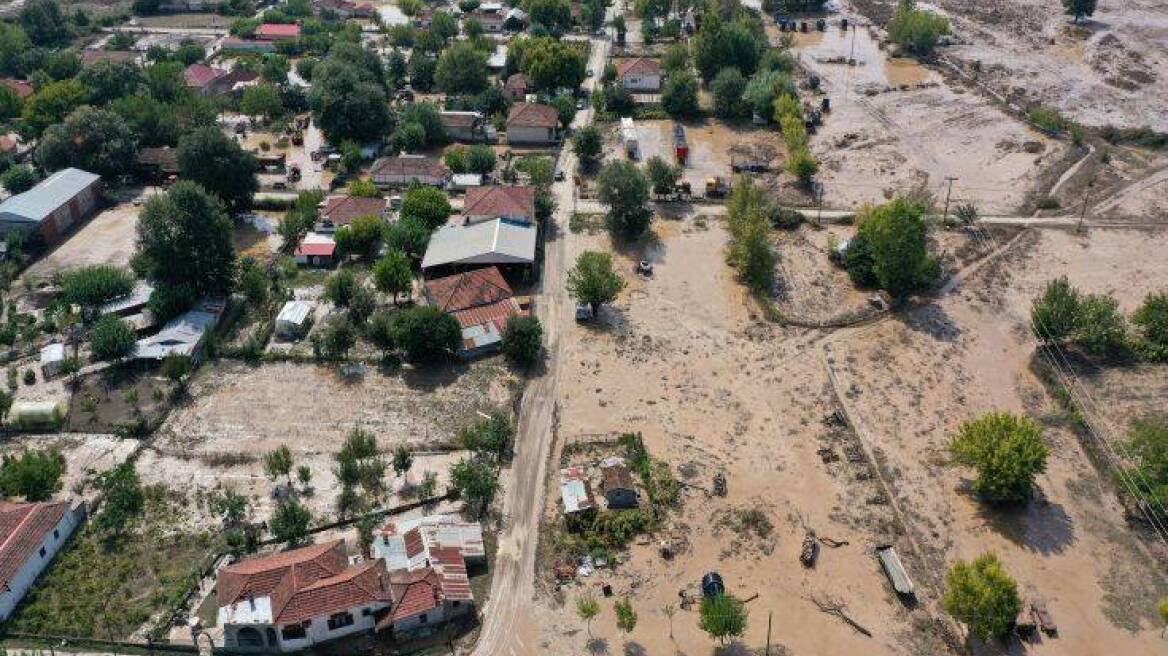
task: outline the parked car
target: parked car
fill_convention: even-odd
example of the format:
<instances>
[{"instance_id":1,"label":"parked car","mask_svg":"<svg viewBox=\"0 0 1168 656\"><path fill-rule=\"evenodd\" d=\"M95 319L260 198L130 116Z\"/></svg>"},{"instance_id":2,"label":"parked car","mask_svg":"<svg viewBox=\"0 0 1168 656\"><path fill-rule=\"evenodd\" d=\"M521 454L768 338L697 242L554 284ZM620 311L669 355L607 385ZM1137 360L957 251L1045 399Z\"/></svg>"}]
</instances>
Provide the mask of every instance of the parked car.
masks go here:
<instances>
[{"instance_id":1,"label":"parked car","mask_svg":"<svg viewBox=\"0 0 1168 656\"><path fill-rule=\"evenodd\" d=\"M575 307L575 320L578 322L585 322L590 321L594 318L594 314L591 305L587 303L577 303Z\"/></svg>"},{"instance_id":2,"label":"parked car","mask_svg":"<svg viewBox=\"0 0 1168 656\"><path fill-rule=\"evenodd\" d=\"M565 174L563 170L558 170L555 172L554 179L556 181L561 181L565 180Z\"/></svg>"}]
</instances>

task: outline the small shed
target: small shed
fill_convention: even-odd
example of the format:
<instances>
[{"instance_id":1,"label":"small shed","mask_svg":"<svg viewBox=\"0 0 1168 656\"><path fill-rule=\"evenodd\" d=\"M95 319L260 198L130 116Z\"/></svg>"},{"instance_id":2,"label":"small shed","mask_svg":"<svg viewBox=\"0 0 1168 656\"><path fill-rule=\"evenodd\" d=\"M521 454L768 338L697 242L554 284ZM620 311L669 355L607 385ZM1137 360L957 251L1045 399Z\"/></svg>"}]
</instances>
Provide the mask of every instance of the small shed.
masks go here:
<instances>
[{"instance_id":1,"label":"small shed","mask_svg":"<svg viewBox=\"0 0 1168 656\"><path fill-rule=\"evenodd\" d=\"M295 340L304 336L311 324L313 312L313 304L308 301L297 300L286 302L277 315L274 328L277 335L284 339Z\"/></svg>"},{"instance_id":2,"label":"small shed","mask_svg":"<svg viewBox=\"0 0 1168 656\"><path fill-rule=\"evenodd\" d=\"M638 137L634 121L631 117L621 117L621 130L622 140L628 157L635 158L639 148Z\"/></svg>"},{"instance_id":3,"label":"small shed","mask_svg":"<svg viewBox=\"0 0 1168 656\"><path fill-rule=\"evenodd\" d=\"M53 377L60 373L60 369L64 363L66 355L65 345L62 343L51 343L42 348L40 356L40 363L43 376L46 379Z\"/></svg>"},{"instance_id":4,"label":"small shed","mask_svg":"<svg viewBox=\"0 0 1168 656\"><path fill-rule=\"evenodd\" d=\"M9 424L22 429L31 430L35 429L44 430L52 430L58 428L65 417L66 411L65 403L58 401L24 401L14 403L9 414Z\"/></svg>"},{"instance_id":5,"label":"small shed","mask_svg":"<svg viewBox=\"0 0 1168 656\"><path fill-rule=\"evenodd\" d=\"M570 467L561 470L561 493L565 514L572 514L594 509L595 507L590 488L581 467Z\"/></svg>"},{"instance_id":6,"label":"small shed","mask_svg":"<svg viewBox=\"0 0 1168 656\"><path fill-rule=\"evenodd\" d=\"M903 595L914 595L914 586L892 545L883 545L876 548L876 554L895 591Z\"/></svg>"},{"instance_id":7,"label":"small shed","mask_svg":"<svg viewBox=\"0 0 1168 656\"><path fill-rule=\"evenodd\" d=\"M471 188L483 186L483 178L482 174L472 173L465 174L453 174L449 188L452 191L466 191Z\"/></svg>"},{"instance_id":8,"label":"small shed","mask_svg":"<svg viewBox=\"0 0 1168 656\"><path fill-rule=\"evenodd\" d=\"M635 508L638 504L638 497L633 477L623 459L613 457L602 462L600 466L602 482L602 491L605 497L607 505L610 509Z\"/></svg>"}]
</instances>

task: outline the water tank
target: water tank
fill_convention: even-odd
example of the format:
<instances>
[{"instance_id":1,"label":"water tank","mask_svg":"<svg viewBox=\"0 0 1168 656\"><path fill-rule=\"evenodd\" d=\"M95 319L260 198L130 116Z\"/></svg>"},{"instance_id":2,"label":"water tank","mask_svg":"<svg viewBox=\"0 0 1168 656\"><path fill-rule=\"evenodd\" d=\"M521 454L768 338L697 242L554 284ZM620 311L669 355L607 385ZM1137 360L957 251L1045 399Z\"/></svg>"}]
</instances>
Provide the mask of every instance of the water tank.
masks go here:
<instances>
[{"instance_id":1,"label":"water tank","mask_svg":"<svg viewBox=\"0 0 1168 656\"><path fill-rule=\"evenodd\" d=\"M722 577L716 572L711 572L704 575L701 582L702 593L704 597L708 598L717 596L725 593L725 587Z\"/></svg>"}]
</instances>

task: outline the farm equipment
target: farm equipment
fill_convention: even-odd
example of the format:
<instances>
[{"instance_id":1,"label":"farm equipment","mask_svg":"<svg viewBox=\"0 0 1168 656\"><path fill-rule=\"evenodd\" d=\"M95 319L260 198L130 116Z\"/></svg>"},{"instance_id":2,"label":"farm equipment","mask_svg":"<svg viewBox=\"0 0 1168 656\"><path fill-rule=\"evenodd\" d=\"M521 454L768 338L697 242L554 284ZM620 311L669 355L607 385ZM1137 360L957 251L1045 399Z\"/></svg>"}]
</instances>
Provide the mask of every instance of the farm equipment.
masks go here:
<instances>
[{"instance_id":1,"label":"farm equipment","mask_svg":"<svg viewBox=\"0 0 1168 656\"><path fill-rule=\"evenodd\" d=\"M675 198L679 200L687 200L691 198L692 194L692 189L691 184L687 181L682 181L675 184L673 192Z\"/></svg>"},{"instance_id":2,"label":"farm equipment","mask_svg":"<svg viewBox=\"0 0 1168 656\"><path fill-rule=\"evenodd\" d=\"M680 123L674 122L672 126L673 144L675 157L678 164L684 166L688 157L688 145L684 128Z\"/></svg>"},{"instance_id":3,"label":"farm equipment","mask_svg":"<svg viewBox=\"0 0 1168 656\"><path fill-rule=\"evenodd\" d=\"M621 134L627 156L631 159L635 159L638 149L638 143L637 134L633 119L629 117L623 117L621 120Z\"/></svg>"},{"instance_id":4,"label":"farm equipment","mask_svg":"<svg viewBox=\"0 0 1168 656\"><path fill-rule=\"evenodd\" d=\"M705 196L711 198L723 198L729 193L730 187L726 180L720 177L711 177L706 180L705 187Z\"/></svg>"}]
</instances>

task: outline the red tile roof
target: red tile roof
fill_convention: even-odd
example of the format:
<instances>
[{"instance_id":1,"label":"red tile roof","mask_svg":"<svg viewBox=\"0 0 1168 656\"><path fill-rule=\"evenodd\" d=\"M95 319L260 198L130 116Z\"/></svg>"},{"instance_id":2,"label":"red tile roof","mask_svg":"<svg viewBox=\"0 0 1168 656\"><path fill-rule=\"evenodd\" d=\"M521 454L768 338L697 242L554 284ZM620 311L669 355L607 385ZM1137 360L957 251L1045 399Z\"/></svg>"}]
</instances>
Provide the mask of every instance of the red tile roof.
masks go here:
<instances>
[{"instance_id":1,"label":"red tile roof","mask_svg":"<svg viewBox=\"0 0 1168 656\"><path fill-rule=\"evenodd\" d=\"M502 333L509 318L513 316L521 316L525 314L512 297L488 305L484 305L450 313L459 323L462 328L491 323Z\"/></svg>"},{"instance_id":2,"label":"red tile roof","mask_svg":"<svg viewBox=\"0 0 1168 656\"><path fill-rule=\"evenodd\" d=\"M367 604L389 601L388 577L382 560L376 559L348 568L343 540L336 540L264 557L249 559L225 567L221 570L215 587L220 607L231 605L250 597L270 597L274 623L289 624Z\"/></svg>"},{"instance_id":3,"label":"red tile roof","mask_svg":"<svg viewBox=\"0 0 1168 656\"><path fill-rule=\"evenodd\" d=\"M27 81L10 78L1 78L0 85L11 89L16 95L22 99L29 98L35 91L34 87Z\"/></svg>"},{"instance_id":4,"label":"red tile roof","mask_svg":"<svg viewBox=\"0 0 1168 656\"><path fill-rule=\"evenodd\" d=\"M479 186L467 190L462 213L467 216L497 218L501 217L514 218L523 218L530 222L534 219L534 208L535 188L528 186Z\"/></svg>"},{"instance_id":5,"label":"red tile roof","mask_svg":"<svg viewBox=\"0 0 1168 656\"><path fill-rule=\"evenodd\" d=\"M184 78L187 86L201 89L206 87L219 78L229 73L229 71L212 67L199 63L195 63L187 67L184 71Z\"/></svg>"},{"instance_id":6,"label":"red tile roof","mask_svg":"<svg viewBox=\"0 0 1168 656\"><path fill-rule=\"evenodd\" d=\"M320 212L321 218L329 220L336 226L347 225L357 218L363 216L372 216L379 217L384 213L387 202L382 198L371 198L343 196L329 197Z\"/></svg>"},{"instance_id":7,"label":"red tile roof","mask_svg":"<svg viewBox=\"0 0 1168 656\"><path fill-rule=\"evenodd\" d=\"M534 103L514 103L510 109L506 123L508 127L541 127L554 128L559 125L559 116L557 110L551 106Z\"/></svg>"},{"instance_id":8,"label":"red tile roof","mask_svg":"<svg viewBox=\"0 0 1168 656\"><path fill-rule=\"evenodd\" d=\"M316 242L302 243L296 249L294 254L298 256L313 256L322 257L320 256L330 257L335 254L336 246L335 242Z\"/></svg>"},{"instance_id":9,"label":"red tile roof","mask_svg":"<svg viewBox=\"0 0 1168 656\"><path fill-rule=\"evenodd\" d=\"M470 308L491 304L512 297L513 293L497 267L487 267L427 281L425 285L424 292L429 302L444 312L456 312Z\"/></svg>"},{"instance_id":10,"label":"red tile roof","mask_svg":"<svg viewBox=\"0 0 1168 656\"><path fill-rule=\"evenodd\" d=\"M35 554L46 537L70 509L69 502L48 502L22 503L0 502L0 586L5 586L17 575L28 559Z\"/></svg>"},{"instance_id":11,"label":"red tile roof","mask_svg":"<svg viewBox=\"0 0 1168 656\"><path fill-rule=\"evenodd\" d=\"M395 622L410 618L438 607L441 603L441 576L429 567L411 572L397 571L390 574L390 587L393 603L393 611L377 624L377 629L380 630Z\"/></svg>"},{"instance_id":12,"label":"red tile roof","mask_svg":"<svg viewBox=\"0 0 1168 656\"><path fill-rule=\"evenodd\" d=\"M616 65L618 78L623 78L627 75L631 74L640 75L661 75L662 69L659 60L640 57L636 58L622 60Z\"/></svg>"},{"instance_id":13,"label":"red tile roof","mask_svg":"<svg viewBox=\"0 0 1168 656\"><path fill-rule=\"evenodd\" d=\"M295 38L299 36L301 28L296 24L274 24L266 23L258 26L255 31L255 38L265 40L275 40Z\"/></svg>"},{"instance_id":14,"label":"red tile roof","mask_svg":"<svg viewBox=\"0 0 1168 656\"><path fill-rule=\"evenodd\" d=\"M530 80L526 76L521 73L516 73L507 78L504 86L505 90L514 95L524 95L531 86Z\"/></svg>"},{"instance_id":15,"label":"red tile roof","mask_svg":"<svg viewBox=\"0 0 1168 656\"><path fill-rule=\"evenodd\" d=\"M419 529L414 528L403 535L407 557L411 558L415 557L423 552L425 546Z\"/></svg>"},{"instance_id":16,"label":"red tile roof","mask_svg":"<svg viewBox=\"0 0 1168 656\"><path fill-rule=\"evenodd\" d=\"M430 549L432 559L440 568L442 598L449 601L474 601L470 586L464 559L458 547L442 547Z\"/></svg>"}]
</instances>

